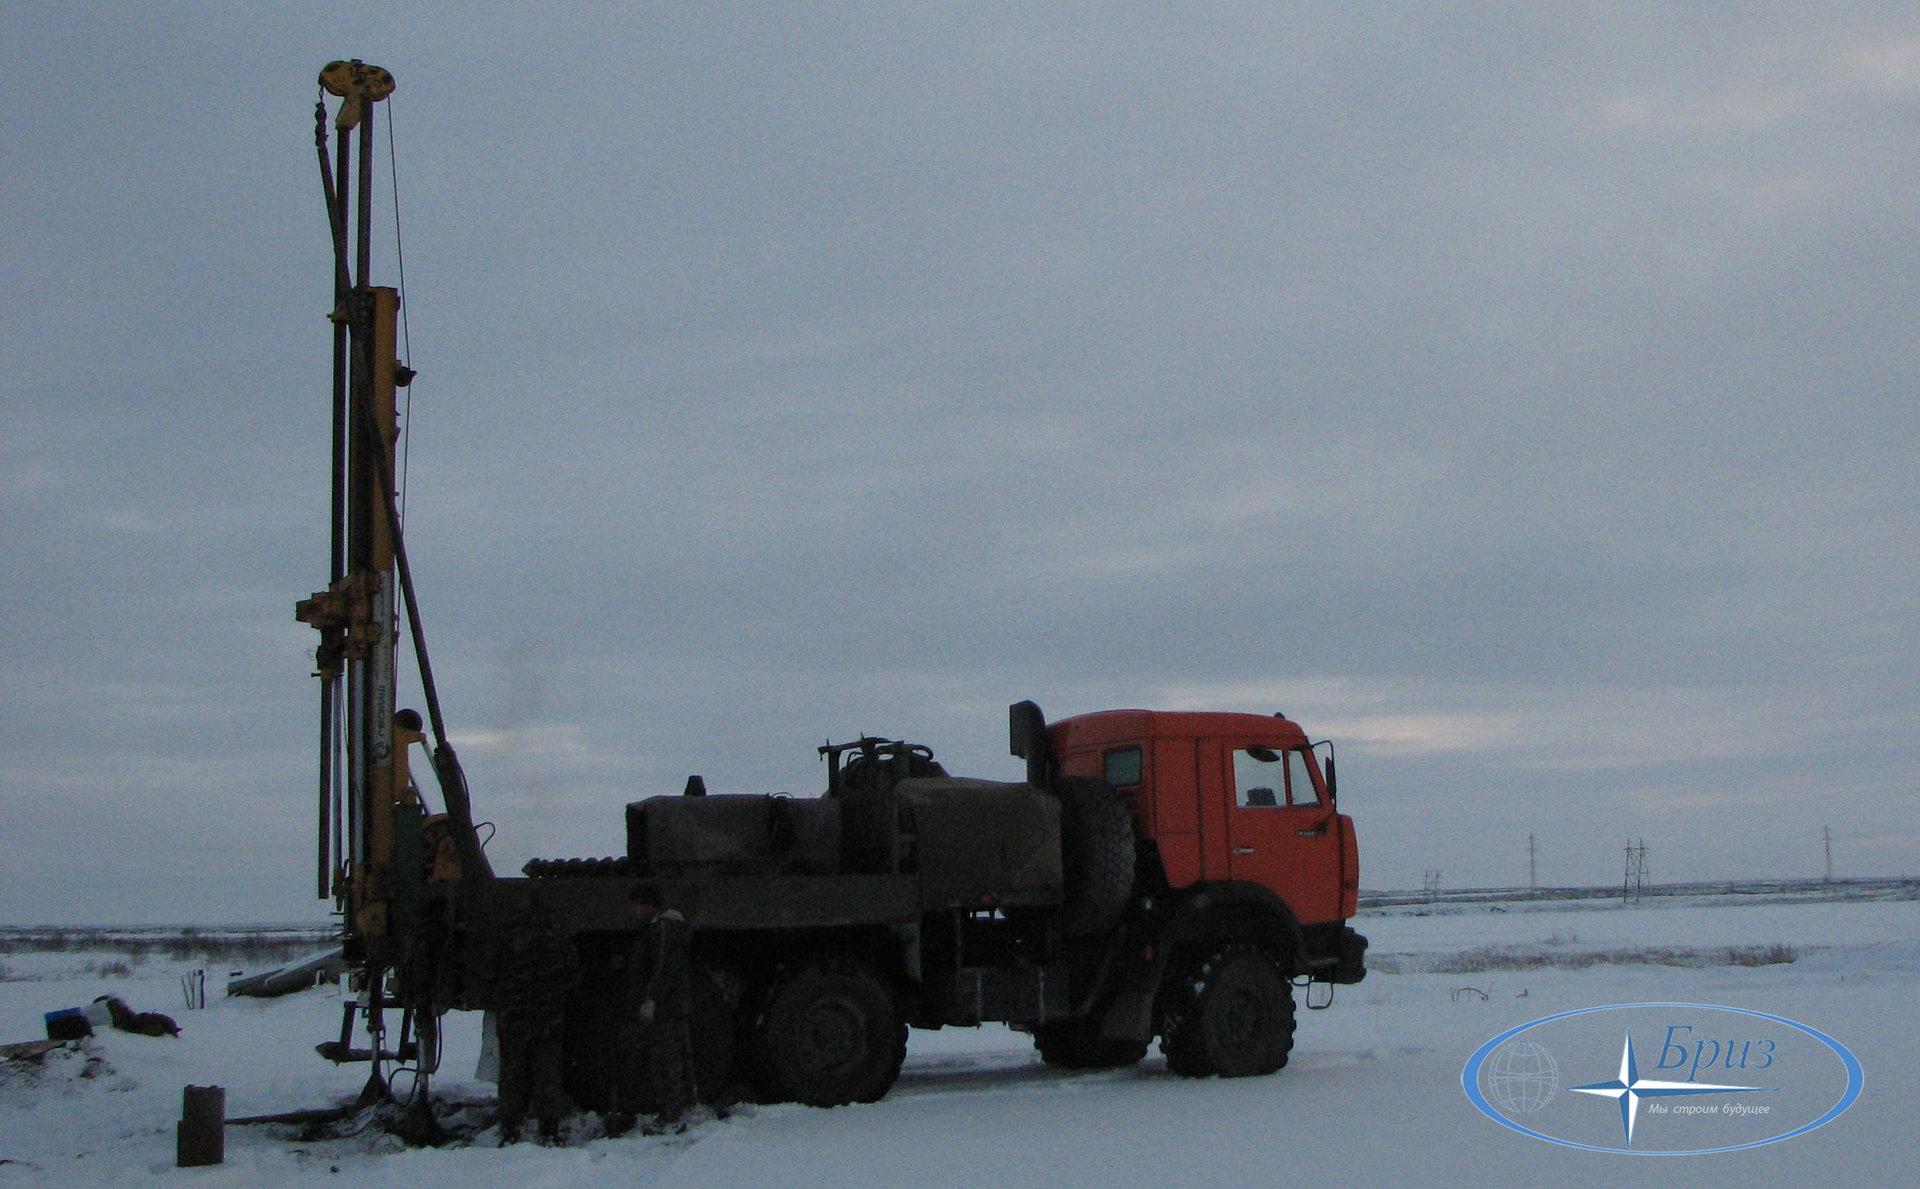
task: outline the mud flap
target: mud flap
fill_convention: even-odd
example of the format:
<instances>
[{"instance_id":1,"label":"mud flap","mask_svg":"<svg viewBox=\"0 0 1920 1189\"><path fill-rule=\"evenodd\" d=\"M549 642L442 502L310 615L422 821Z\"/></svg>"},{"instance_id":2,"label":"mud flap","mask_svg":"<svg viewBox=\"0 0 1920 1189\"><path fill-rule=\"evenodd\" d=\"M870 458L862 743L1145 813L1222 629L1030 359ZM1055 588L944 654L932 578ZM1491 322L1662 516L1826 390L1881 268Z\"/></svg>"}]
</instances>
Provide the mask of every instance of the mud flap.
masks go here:
<instances>
[{"instance_id":1,"label":"mud flap","mask_svg":"<svg viewBox=\"0 0 1920 1189\"><path fill-rule=\"evenodd\" d=\"M1158 947L1150 958L1136 950L1134 958L1127 962L1103 1019L1100 1031L1103 1039L1150 1042L1154 1031L1154 1012L1159 989L1171 951L1166 947Z\"/></svg>"},{"instance_id":2,"label":"mud flap","mask_svg":"<svg viewBox=\"0 0 1920 1189\"><path fill-rule=\"evenodd\" d=\"M1101 1028L1101 1037L1112 1040L1150 1041L1153 1033L1153 1019L1154 997L1151 993L1141 994L1133 987L1117 996L1106 1013Z\"/></svg>"}]
</instances>

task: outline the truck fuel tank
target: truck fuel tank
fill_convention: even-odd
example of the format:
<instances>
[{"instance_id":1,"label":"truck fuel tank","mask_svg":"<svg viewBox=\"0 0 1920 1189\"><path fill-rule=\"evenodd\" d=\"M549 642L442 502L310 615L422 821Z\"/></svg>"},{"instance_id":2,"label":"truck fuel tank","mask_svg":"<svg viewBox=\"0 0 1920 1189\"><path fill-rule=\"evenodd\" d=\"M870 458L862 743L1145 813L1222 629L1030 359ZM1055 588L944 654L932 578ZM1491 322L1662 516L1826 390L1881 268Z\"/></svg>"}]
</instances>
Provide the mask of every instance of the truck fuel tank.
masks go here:
<instances>
[{"instance_id":1,"label":"truck fuel tank","mask_svg":"<svg viewBox=\"0 0 1920 1189\"><path fill-rule=\"evenodd\" d=\"M923 909L992 907L1001 905L1054 906L1061 902L1063 884L1059 802L1050 794L1032 786L953 777L924 777L899 780L893 788L903 838L908 839L906 865L916 873Z\"/></svg>"},{"instance_id":2,"label":"truck fuel tank","mask_svg":"<svg viewBox=\"0 0 1920 1189\"><path fill-rule=\"evenodd\" d=\"M627 806L628 856L643 870L662 876L777 874L899 874L912 876L922 910L1059 905L1063 886L1060 803L1052 794L1029 785L940 776L902 778L889 787L847 799L756 795L656 796ZM859 833L885 834L883 848L861 847ZM898 856L876 868L871 860L881 852Z\"/></svg>"}]
</instances>

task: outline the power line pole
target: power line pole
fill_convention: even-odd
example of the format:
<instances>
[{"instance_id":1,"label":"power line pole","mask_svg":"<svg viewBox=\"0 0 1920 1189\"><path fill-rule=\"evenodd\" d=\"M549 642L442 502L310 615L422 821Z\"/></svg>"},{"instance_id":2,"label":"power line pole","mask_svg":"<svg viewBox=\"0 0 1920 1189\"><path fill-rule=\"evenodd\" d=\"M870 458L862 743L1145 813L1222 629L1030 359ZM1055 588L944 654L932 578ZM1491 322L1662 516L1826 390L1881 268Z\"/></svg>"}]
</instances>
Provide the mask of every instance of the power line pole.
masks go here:
<instances>
[{"instance_id":1,"label":"power line pole","mask_svg":"<svg viewBox=\"0 0 1920 1189\"><path fill-rule=\"evenodd\" d=\"M1833 882L1833 865L1830 826L1823 825L1823 844L1825 863L1825 869L1824 882L1829 885Z\"/></svg>"},{"instance_id":2,"label":"power line pole","mask_svg":"<svg viewBox=\"0 0 1920 1189\"><path fill-rule=\"evenodd\" d=\"M1529 889L1538 889L1537 875L1536 847L1534 834L1530 833L1528 837L1529 872Z\"/></svg>"},{"instance_id":3,"label":"power line pole","mask_svg":"<svg viewBox=\"0 0 1920 1189\"><path fill-rule=\"evenodd\" d=\"M1625 847L1626 862L1622 893L1623 901L1631 899L1636 902L1642 897L1647 876L1646 863L1646 846L1642 837L1636 846L1631 840Z\"/></svg>"}]
</instances>

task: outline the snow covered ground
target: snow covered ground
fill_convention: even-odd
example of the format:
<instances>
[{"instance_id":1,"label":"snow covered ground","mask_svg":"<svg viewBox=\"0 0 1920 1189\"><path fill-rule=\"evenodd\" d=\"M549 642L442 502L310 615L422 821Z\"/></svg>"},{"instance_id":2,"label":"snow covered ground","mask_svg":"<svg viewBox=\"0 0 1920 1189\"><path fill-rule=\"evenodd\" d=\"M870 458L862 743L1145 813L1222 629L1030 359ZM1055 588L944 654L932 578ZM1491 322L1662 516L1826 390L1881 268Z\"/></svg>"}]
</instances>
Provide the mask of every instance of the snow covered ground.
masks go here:
<instances>
[{"instance_id":1,"label":"snow covered ground","mask_svg":"<svg viewBox=\"0 0 1920 1189\"><path fill-rule=\"evenodd\" d=\"M340 999L324 989L276 1001L222 1000L226 968L209 970L209 1009L182 1012L177 975L192 964L151 958L122 976L108 951L0 955L0 1042L42 1036L41 1013L109 993L180 1019L183 1036L157 1039L105 1031L78 1053L54 1053L43 1070L0 1070L0 1181L115 1183L162 1174L189 1184L571 1184L603 1179L654 1185L923 1185L1609 1183L1677 1178L1701 1184L1912 1184L1920 1153L1914 1110L1920 1049L1912 1023L1920 993L1920 901L1771 903L1652 900L1637 908L1594 902L1394 909L1362 915L1379 968L1326 1011L1303 1013L1292 1064L1274 1078L1197 1082L1170 1077L1157 1054L1135 1070L1075 1075L1042 1068L1024 1036L997 1028L914 1033L902 1080L882 1103L823 1111L793 1106L746 1108L726 1120L703 1118L684 1137L604 1139L583 1119L566 1147L493 1147L490 1131L459 1147L411 1151L379 1133L302 1143L289 1128L229 1127L225 1167L173 1170L173 1129L184 1084L224 1084L230 1117L334 1104L358 1090L365 1068L329 1066L310 1047L338 1031ZM1658 1162L1546 1145L1498 1126L1470 1106L1460 1089L1461 1066L1478 1045L1505 1029L1562 1010L1649 999L1720 1004L1781 1014L1832 1034L1864 1064L1867 1089L1852 1110L1816 1132L1750 1151ZM478 1048L477 1020L455 1014L439 1088L450 1100L485 1100L492 1087L469 1080ZM1761 965L1724 964L1729 952L1794 957Z\"/></svg>"}]
</instances>

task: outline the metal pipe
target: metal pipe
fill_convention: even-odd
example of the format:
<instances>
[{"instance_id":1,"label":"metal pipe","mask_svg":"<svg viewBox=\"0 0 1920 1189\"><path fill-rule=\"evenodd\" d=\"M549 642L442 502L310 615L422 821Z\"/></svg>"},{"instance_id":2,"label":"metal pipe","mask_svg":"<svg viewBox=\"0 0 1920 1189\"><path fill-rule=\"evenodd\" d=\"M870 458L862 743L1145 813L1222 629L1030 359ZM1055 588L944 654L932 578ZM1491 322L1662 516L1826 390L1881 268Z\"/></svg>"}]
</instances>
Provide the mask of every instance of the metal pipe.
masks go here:
<instances>
[{"instance_id":1,"label":"metal pipe","mask_svg":"<svg viewBox=\"0 0 1920 1189\"><path fill-rule=\"evenodd\" d=\"M370 285L370 254L372 207L371 202L373 151L373 122L369 113L363 113L359 126L359 142L357 212L356 277L358 286L363 289Z\"/></svg>"},{"instance_id":2,"label":"metal pipe","mask_svg":"<svg viewBox=\"0 0 1920 1189\"><path fill-rule=\"evenodd\" d=\"M342 131L336 145L334 200L330 212L335 249L335 276L333 358L331 548L331 581L337 581L345 574L345 551L347 456L348 350L349 326L343 315L351 287L347 259L347 184L351 134Z\"/></svg>"},{"instance_id":3,"label":"metal pipe","mask_svg":"<svg viewBox=\"0 0 1920 1189\"><path fill-rule=\"evenodd\" d=\"M331 683L332 701L335 728L332 734L333 766L331 792L334 833L332 860L332 871L336 880L344 869L343 861L346 827L343 817L342 775L344 771L343 736L339 726L341 714L341 687L337 676ZM342 892L336 883L334 894L337 901Z\"/></svg>"},{"instance_id":4,"label":"metal pipe","mask_svg":"<svg viewBox=\"0 0 1920 1189\"><path fill-rule=\"evenodd\" d=\"M329 586L336 586L345 573L345 532L348 327L343 315L350 287L346 219L347 184L350 144L346 134L340 136L332 163L328 159L325 103L321 100L315 107L315 145L323 184L334 265L331 400L329 535L330 547ZM321 673L320 769L318 786L317 895L324 900L332 894L334 877L338 871L344 824L339 821L339 713L338 670Z\"/></svg>"},{"instance_id":5,"label":"metal pipe","mask_svg":"<svg viewBox=\"0 0 1920 1189\"><path fill-rule=\"evenodd\" d=\"M363 793L367 786L366 754L356 725L361 717L364 700L364 661L354 659L347 662L345 701L345 730L346 758L348 767L345 792L348 839L347 863L351 874L366 863L366 809Z\"/></svg>"},{"instance_id":6,"label":"metal pipe","mask_svg":"<svg viewBox=\"0 0 1920 1189\"><path fill-rule=\"evenodd\" d=\"M318 898L324 900L330 896L331 815L333 724L333 678L325 677L321 684L320 767L318 797Z\"/></svg>"},{"instance_id":7,"label":"metal pipe","mask_svg":"<svg viewBox=\"0 0 1920 1189\"><path fill-rule=\"evenodd\" d=\"M371 860L369 826L374 811L370 764L379 747L373 733L387 726L373 722L372 674L365 655L348 661L347 719L350 864L358 876ZM359 121L355 233L355 287L349 296L351 357L348 401L352 407L366 408L372 383L370 305L369 297L371 238L372 123L363 110ZM361 573L373 566L371 534L368 530L374 501L375 469L368 462L379 454L378 431L369 433L349 415L347 430L348 497L346 501L348 572ZM364 889L355 891L353 910L357 911L366 894Z\"/></svg>"}]
</instances>

